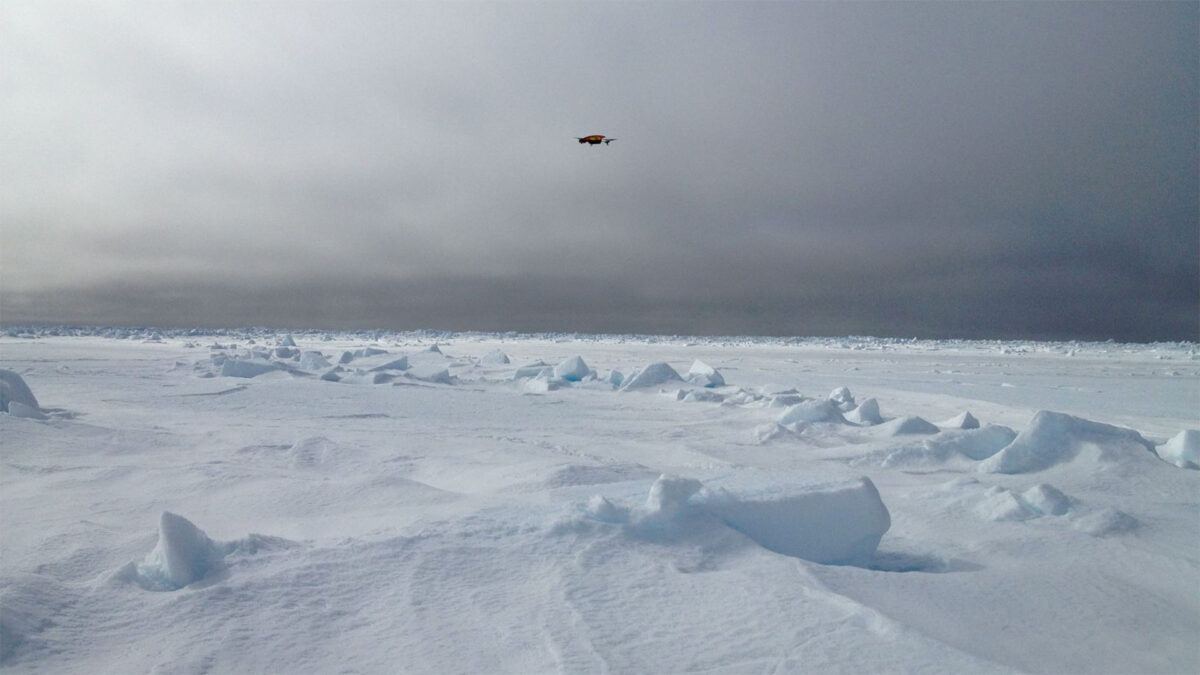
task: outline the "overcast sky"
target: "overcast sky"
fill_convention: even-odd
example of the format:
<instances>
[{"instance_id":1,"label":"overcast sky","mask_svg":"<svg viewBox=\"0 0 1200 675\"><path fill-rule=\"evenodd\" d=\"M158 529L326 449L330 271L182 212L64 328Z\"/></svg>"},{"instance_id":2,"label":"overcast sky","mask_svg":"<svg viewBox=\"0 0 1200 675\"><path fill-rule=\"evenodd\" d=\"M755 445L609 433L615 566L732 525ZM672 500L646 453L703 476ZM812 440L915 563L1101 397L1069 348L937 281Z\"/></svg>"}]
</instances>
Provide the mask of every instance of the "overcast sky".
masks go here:
<instances>
[{"instance_id":1,"label":"overcast sky","mask_svg":"<svg viewBox=\"0 0 1200 675\"><path fill-rule=\"evenodd\" d=\"M0 321L154 326L238 326L730 334L1200 340L1199 3L733 3L65 2L0 2ZM609 146L580 145L573 139L592 133L618 138Z\"/></svg>"}]
</instances>

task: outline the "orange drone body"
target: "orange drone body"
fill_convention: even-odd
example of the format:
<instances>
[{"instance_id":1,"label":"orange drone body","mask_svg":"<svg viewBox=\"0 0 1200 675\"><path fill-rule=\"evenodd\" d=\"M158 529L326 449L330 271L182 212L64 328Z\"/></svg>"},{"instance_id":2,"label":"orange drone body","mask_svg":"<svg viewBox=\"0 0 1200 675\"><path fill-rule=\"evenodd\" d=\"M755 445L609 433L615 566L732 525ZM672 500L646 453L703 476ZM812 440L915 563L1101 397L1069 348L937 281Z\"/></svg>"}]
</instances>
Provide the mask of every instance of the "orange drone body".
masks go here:
<instances>
[{"instance_id":1,"label":"orange drone body","mask_svg":"<svg viewBox=\"0 0 1200 675\"><path fill-rule=\"evenodd\" d=\"M586 144L597 145L603 143L606 145L617 139L613 138L608 138L603 135L596 134L583 137L577 137L578 142L581 144L588 143Z\"/></svg>"}]
</instances>

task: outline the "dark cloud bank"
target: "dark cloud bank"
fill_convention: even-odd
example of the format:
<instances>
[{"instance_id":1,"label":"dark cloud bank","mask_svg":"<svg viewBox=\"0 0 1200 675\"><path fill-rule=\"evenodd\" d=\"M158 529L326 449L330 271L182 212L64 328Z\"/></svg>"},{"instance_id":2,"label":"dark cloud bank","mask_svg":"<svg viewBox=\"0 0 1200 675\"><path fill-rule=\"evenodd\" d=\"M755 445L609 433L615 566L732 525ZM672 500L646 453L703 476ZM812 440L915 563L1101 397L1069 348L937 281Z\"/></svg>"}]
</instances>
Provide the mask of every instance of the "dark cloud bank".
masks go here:
<instances>
[{"instance_id":1,"label":"dark cloud bank","mask_svg":"<svg viewBox=\"0 0 1200 675\"><path fill-rule=\"evenodd\" d=\"M1200 339L1199 6L1194 3L729 3L502 4L304 3L45 5L12 3L0 17L17 29L0 46L5 180L0 189L0 322L29 323L799 335L1153 340ZM609 147L579 147L571 137L603 132L620 139Z\"/></svg>"}]
</instances>

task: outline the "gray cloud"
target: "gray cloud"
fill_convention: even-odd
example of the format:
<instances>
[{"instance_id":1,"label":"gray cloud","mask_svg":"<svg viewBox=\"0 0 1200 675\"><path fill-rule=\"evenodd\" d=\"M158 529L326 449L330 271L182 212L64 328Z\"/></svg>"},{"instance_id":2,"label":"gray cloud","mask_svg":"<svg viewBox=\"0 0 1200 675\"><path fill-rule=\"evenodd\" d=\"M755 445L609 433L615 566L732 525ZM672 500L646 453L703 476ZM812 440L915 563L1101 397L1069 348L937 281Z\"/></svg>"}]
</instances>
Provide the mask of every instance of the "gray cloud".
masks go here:
<instances>
[{"instance_id":1,"label":"gray cloud","mask_svg":"<svg viewBox=\"0 0 1200 675\"><path fill-rule=\"evenodd\" d=\"M171 3L67 4L6 3L0 10L9 38L0 42L1 141L0 320L60 322L668 332L1199 339L1200 255L1197 7L1190 3L686 3ZM621 139L609 147L579 147L571 137L603 132Z\"/></svg>"}]
</instances>

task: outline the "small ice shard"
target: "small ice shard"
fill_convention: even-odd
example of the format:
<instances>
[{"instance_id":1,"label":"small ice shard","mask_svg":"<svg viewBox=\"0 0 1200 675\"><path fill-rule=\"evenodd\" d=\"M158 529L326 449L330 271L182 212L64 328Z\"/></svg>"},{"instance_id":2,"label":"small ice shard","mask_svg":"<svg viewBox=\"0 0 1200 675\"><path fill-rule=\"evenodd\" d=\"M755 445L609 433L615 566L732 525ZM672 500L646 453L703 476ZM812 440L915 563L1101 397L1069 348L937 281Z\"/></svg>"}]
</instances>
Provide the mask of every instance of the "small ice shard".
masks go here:
<instances>
[{"instance_id":1,"label":"small ice shard","mask_svg":"<svg viewBox=\"0 0 1200 675\"><path fill-rule=\"evenodd\" d=\"M496 365L505 365L510 363L510 359L508 355L499 349L493 349L493 350L484 355L480 360L480 364L489 366Z\"/></svg>"},{"instance_id":2,"label":"small ice shard","mask_svg":"<svg viewBox=\"0 0 1200 675\"><path fill-rule=\"evenodd\" d=\"M847 387L843 386L835 389L829 394L828 399L838 406L839 410L846 412L852 410L857 406L854 398L850 391Z\"/></svg>"},{"instance_id":3,"label":"small ice shard","mask_svg":"<svg viewBox=\"0 0 1200 675\"><path fill-rule=\"evenodd\" d=\"M629 391L639 389L651 388L674 382L681 382L682 378L678 374L670 365L664 362L656 362L648 365L626 379L621 387L621 391Z\"/></svg>"},{"instance_id":4,"label":"small ice shard","mask_svg":"<svg viewBox=\"0 0 1200 675\"><path fill-rule=\"evenodd\" d=\"M964 411L963 413L945 421L938 423L937 426L943 429L976 429L980 427L979 421L968 411Z\"/></svg>"},{"instance_id":5,"label":"small ice shard","mask_svg":"<svg viewBox=\"0 0 1200 675\"><path fill-rule=\"evenodd\" d=\"M891 420L885 423L878 425L877 429L879 434L890 436L917 434L935 434L940 431L938 427L918 416L906 416Z\"/></svg>"},{"instance_id":6,"label":"small ice shard","mask_svg":"<svg viewBox=\"0 0 1200 675\"><path fill-rule=\"evenodd\" d=\"M165 511L160 516L158 544L137 568L137 576L144 586L158 590L176 590L202 579L221 559L216 546L205 533L184 517Z\"/></svg>"},{"instance_id":7,"label":"small ice shard","mask_svg":"<svg viewBox=\"0 0 1200 675\"><path fill-rule=\"evenodd\" d=\"M1181 468L1200 469L1200 431L1188 429L1180 432L1164 444L1157 446L1156 451L1160 458Z\"/></svg>"},{"instance_id":8,"label":"small ice shard","mask_svg":"<svg viewBox=\"0 0 1200 675\"><path fill-rule=\"evenodd\" d=\"M571 382L577 382L581 380L591 372L591 370L580 356L574 356L564 360L554 367L553 372L554 377Z\"/></svg>"},{"instance_id":9,"label":"small ice shard","mask_svg":"<svg viewBox=\"0 0 1200 675\"><path fill-rule=\"evenodd\" d=\"M701 361L695 360L689 369L685 379L693 385L708 388L725 386L725 381L723 377L716 369Z\"/></svg>"},{"instance_id":10,"label":"small ice shard","mask_svg":"<svg viewBox=\"0 0 1200 675\"><path fill-rule=\"evenodd\" d=\"M877 425L883 423L879 408L878 401L874 398L868 398L855 408L844 415L845 419L850 422L865 426Z\"/></svg>"}]
</instances>

